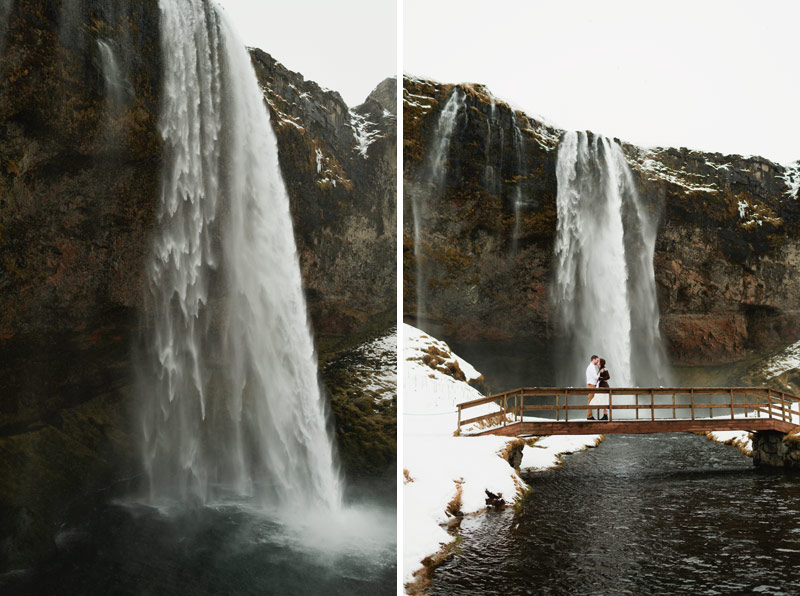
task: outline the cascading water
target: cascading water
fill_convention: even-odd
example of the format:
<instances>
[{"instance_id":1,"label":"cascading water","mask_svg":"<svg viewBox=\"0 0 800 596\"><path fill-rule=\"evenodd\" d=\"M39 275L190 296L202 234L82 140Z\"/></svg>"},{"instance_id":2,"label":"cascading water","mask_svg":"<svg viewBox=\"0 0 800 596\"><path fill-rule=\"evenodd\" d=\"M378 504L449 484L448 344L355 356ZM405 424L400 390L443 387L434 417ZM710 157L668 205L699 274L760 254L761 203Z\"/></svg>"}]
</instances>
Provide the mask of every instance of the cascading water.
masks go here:
<instances>
[{"instance_id":1,"label":"cascading water","mask_svg":"<svg viewBox=\"0 0 800 596\"><path fill-rule=\"evenodd\" d=\"M107 40L98 39L97 42L101 60L101 65L105 83L106 94L110 101L112 110L121 106L127 95L132 95L132 90L130 85L123 75L113 46L111 42Z\"/></svg>"},{"instance_id":2,"label":"cascading water","mask_svg":"<svg viewBox=\"0 0 800 596\"><path fill-rule=\"evenodd\" d=\"M463 90L459 87L455 87L440 114L432 139L433 144L427 164L426 176L432 199L438 198L442 191L446 179L447 169L447 161L452 137L459 113L464 108L466 96ZM421 327L423 318L428 314L426 304L427 280L421 244L424 222L426 215L425 206L417 195L412 196L412 207L414 227L414 252L416 267L416 299L416 325Z\"/></svg>"},{"instance_id":3,"label":"cascading water","mask_svg":"<svg viewBox=\"0 0 800 596\"><path fill-rule=\"evenodd\" d=\"M282 509L338 510L341 502L341 487L317 376L316 361L309 329L286 191L279 171L276 142L248 54L221 13L207 0L161 0L161 38L164 68L162 111L159 119L165 154L157 232L148 271L150 304L154 319L141 376L146 404L143 417L144 459L152 501L209 503L244 499L259 506Z\"/></svg>"},{"instance_id":4,"label":"cascading water","mask_svg":"<svg viewBox=\"0 0 800 596\"><path fill-rule=\"evenodd\" d=\"M559 145L557 161L558 194L557 199L558 218L555 257L556 272L552 295L556 309L564 366L557 373L560 385L583 385L583 372L592 353L598 354L607 360L613 386L652 385L668 385L670 376L658 329L659 317L653 269L656 222L643 208L625 157L619 145L603 137L571 132L565 134Z\"/></svg>"},{"instance_id":5,"label":"cascading water","mask_svg":"<svg viewBox=\"0 0 800 596\"><path fill-rule=\"evenodd\" d=\"M496 124L496 102L494 97L490 93L490 115L487 119L487 138L485 148L484 183L487 189L495 193L499 192L495 168L491 161L493 137L493 130ZM501 141L502 139L502 129L501 132Z\"/></svg>"},{"instance_id":6,"label":"cascading water","mask_svg":"<svg viewBox=\"0 0 800 596\"><path fill-rule=\"evenodd\" d=\"M515 181L512 199L514 214L514 226L512 234L512 243L511 256L517 255L520 221L520 212L523 202L522 191L520 183L520 178L523 172L523 159L522 155L523 149L523 141L521 132L519 128L516 116L512 110L512 133L513 145L515 156Z\"/></svg>"}]
</instances>

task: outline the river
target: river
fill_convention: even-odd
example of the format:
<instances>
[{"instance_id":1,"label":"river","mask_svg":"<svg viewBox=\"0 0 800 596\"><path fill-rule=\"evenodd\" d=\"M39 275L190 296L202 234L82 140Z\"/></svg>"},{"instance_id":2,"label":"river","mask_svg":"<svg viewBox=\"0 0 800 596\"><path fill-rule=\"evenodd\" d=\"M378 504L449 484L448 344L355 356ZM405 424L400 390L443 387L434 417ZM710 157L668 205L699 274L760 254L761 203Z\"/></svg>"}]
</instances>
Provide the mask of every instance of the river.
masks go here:
<instances>
[{"instance_id":1,"label":"river","mask_svg":"<svg viewBox=\"0 0 800 596\"><path fill-rule=\"evenodd\" d=\"M598 448L564 457L563 466L525 477L532 487L518 511L509 510L465 519L461 527L462 539L457 554L434 572L431 594L444 595L467 594L627 594L800 594L800 572L796 569L800 547L800 477L781 471L760 471L735 448L714 443L702 436L687 434L658 434L654 435L609 435Z\"/></svg>"}]
</instances>

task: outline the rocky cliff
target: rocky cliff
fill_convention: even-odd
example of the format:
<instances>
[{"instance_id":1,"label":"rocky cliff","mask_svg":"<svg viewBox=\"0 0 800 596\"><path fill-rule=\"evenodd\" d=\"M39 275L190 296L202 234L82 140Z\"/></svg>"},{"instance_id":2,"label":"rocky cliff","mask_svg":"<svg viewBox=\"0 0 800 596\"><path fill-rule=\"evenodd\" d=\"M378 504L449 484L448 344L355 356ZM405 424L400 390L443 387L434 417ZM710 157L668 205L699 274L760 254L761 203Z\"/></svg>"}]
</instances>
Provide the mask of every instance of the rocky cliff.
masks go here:
<instances>
[{"instance_id":1,"label":"rocky cliff","mask_svg":"<svg viewBox=\"0 0 800 596\"><path fill-rule=\"evenodd\" d=\"M66 520L87 516L97 503L130 489L139 473L133 362L142 333L145 266L158 205L162 150L158 121L161 78L158 1L114 2L107 0L0 0L0 393L0 570L26 565L56 551L55 535ZM295 230L311 303L312 324L324 330L323 349L357 342L392 326L380 316L394 309L394 203L388 199L394 193L394 116L383 115L384 83L366 103L351 112L342 104L339 122L324 120L338 96L304 81L302 88L319 90L294 113L289 103L281 114L295 119L289 128L321 131L297 141L286 135L277 112L271 113L295 217ZM362 115L366 158L361 156L348 123ZM382 405L380 416L391 416L391 407ZM267 99L288 94L283 89ZM387 179L392 188L379 187Z\"/></svg>"},{"instance_id":2,"label":"rocky cliff","mask_svg":"<svg viewBox=\"0 0 800 596\"><path fill-rule=\"evenodd\" d=\"M411 321L417 316L417 258L424 272L425 307L420 324L429 329L437 328L448 341L512 340L546 346L553 333L549 287L553 274L553 245L556 229L556 154L561 131L511 108L479 84L447 85L408 77L404 78L404 316ZM674 364L708 364L733 362L753 351L767 352L800 338L800 241L799 164L785 166L757 157L723 156L684 149L648 149L622 143L635 176L641 197L660 218L654 263L661 318L661 331ZM464 107L457 113L447 156L445 178L437 182L430 162L443 108L454 92L464 95ZM414 246L414 204L423 215L422 233Z\"/></svg>"},{"instance_id":3,"label":"rocky cliff","mask_svg":"<svg viewBox=\"0 0 800 596\"><path fill-rule=\"evenodd\" d=\"M263 90L278 141L281 170L289 193L305 290L320 356L326 363L320 374L329 394L337 441L345 473L350 478L391 474L396 462L396 392L375 394L372 376L366 375L360 342L385 333L396 321L397 132L396 78L381 81L362 105L349 109L337 92L327 90L291 71L261 50L253 49L250 54Z\"/></svg>"},{"instance_id":4,"label":"rocky cliff","mask_svg":"<svg viewBox=\"0 0 800 596\"><path fill-rule=\"evenodd\" d=\"M62 3L49 0L19 0L6 4L0 25L0 273L0 566L24 563L31 553L43 554L54 550L53 535L64 518L87 508L134 472L131 429L126 417L130 397L132 349L135 343L149 233L154 223L161 144L156 128L160 82L160 67L157 2L148 0L122 9L115 3L102 0Z\"/></svg>"},{"instance_id":5,"label":"rocky cliff","mask_svg":"<svg viewBox=\"0 0 800 596\"><path fill-rule=\"evenodd\" d=\"M281 168L292 203L292 209L305 288L317 340L323 349L334 349L341 339L367 328L381 331L394 324L396 295L396 234L397 222L396 199L396 78L383 81L360 106L350 109L337 92L327 90L289 70L263 51L251 50L251 57L264 92L278 139Z\"/></svg>"}]
</instances>

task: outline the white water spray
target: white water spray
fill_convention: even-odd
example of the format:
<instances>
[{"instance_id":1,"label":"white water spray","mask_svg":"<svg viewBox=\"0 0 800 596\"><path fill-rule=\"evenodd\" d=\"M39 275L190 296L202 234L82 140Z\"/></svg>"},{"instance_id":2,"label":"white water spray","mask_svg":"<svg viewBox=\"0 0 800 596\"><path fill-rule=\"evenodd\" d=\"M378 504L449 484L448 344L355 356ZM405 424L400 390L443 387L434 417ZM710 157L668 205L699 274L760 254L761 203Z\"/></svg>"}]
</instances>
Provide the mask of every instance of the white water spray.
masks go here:
<instances>
[{"instance_id":1,"label":"white water spray","mask_svg":"<svg viewBox=\"0 0 800 596\"><path fill-rule=\"evenodd\" d=\"M447 163L451 141L458 114L465 106L466 95L460 87L455 87L440 114L432 139L432 146L426 165L427 184L430 189L429 203L439 198L442 192L447 173ZM428 314L426 302L427 288L427 280L424 261L425 257L422 253L421 244L424 222L426 215L426 206L415 194L412 198L412 211L414 226L414 252L416 267L416 325L421 326L422 318Z\"/></svg>"},{"instance_id":2,"label":"white water spray","mask_svg":"<svg viewBox=\"0 0 800 596\"><path fill-rule=\"evenodd\" d=\"M146 402L143 419L144 461L153 501L210 503L246 499L258 506L283 509L339 509L342 490L317 379L316 361L309 329L286 191L279 171L276 140L248 54L224 18L207 0L161 0L161 38L164 69L162 111L159 121L165 153L158 226L148 273L153 325L141 378Z\"/></svg>"},{"instance_id":3,"label":"white water spray","mask_svg":"<svg viewBox=\"0 0 800 596\"><path fill-rule=\"evenodd\" d=\"M558 191L557 199L558 217L555 257L556 276L552 292L566 363L559 372L559 383L566 385L583 385L583 372L592 353L606 358L614 386L669 384L669 374L658 328L659 318L653 267L656 227L652 217L645 214L628 165L620 146L603 137L571 132L565 134L559 145L557 167Z\"/></svg>"}]
</instances>

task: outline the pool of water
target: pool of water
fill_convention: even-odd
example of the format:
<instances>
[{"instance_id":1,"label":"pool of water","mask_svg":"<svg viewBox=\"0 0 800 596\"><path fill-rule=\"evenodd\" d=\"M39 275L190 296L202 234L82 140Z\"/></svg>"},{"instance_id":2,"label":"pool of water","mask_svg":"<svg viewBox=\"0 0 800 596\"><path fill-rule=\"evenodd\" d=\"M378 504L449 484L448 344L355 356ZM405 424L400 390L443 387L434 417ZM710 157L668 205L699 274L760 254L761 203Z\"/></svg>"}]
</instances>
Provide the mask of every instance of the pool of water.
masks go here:
<instances>
[{"instance_id":1,"label":"pool of water","mask_svg":"<svg viewBox=\"0 0 800 596\"><path fill-rule=\"evenodd\" d=\"M737 449L715 443L702 436L687 434L610 435L598 448L565 457L561 467L526 477L532 489L517 512L511 510L463 520L459 552L434 572L431 594L632 594L800 594L800 476L791 473L758 470Z\"/></svg>"},{"instance_id":2,"label":"pool of water","mask_svg":"<svg viewBox=\"0 0 800 596\"><path fill-rule=\"evenodd\" d=\"M62 529L58 536L58 554L52 561L38 569L21 570L0 576L0 594L42 595L53 594L140 596L298 595L317 594L346 595L396 594L396 513L394 508L354 504L337 517L323 516L318 519L302 513L288 523L279 516L238 505L169 509L126 503L104 506L88 525Z\"/></svg>"}]
</instances>

